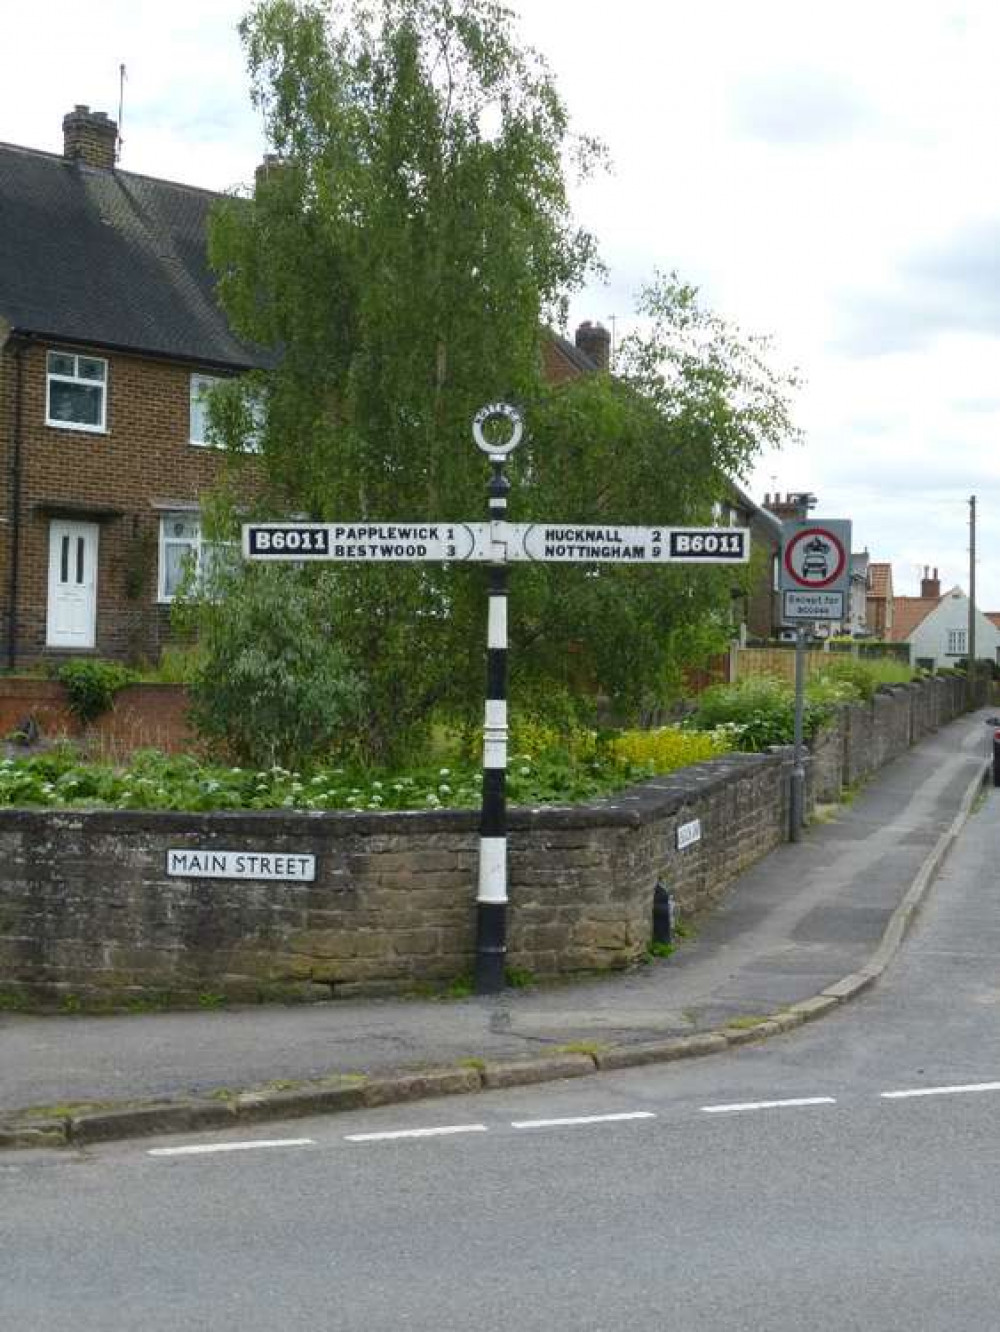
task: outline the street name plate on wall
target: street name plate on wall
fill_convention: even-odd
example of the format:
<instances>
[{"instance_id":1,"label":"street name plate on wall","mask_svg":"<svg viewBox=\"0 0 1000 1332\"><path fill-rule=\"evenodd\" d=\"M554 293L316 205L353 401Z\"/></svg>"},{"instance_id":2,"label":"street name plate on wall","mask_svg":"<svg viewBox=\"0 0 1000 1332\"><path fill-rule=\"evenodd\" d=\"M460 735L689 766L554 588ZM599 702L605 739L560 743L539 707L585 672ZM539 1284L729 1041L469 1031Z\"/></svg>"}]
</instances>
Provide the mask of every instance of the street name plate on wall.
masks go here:
<instances>
[{"instance_id":1,"label":"street name plate on wall","mask_svg":"<svg viewBox=\"0 0 1000 1332\"><path fill-rule=\"evenodd\" d=\"M678 826L676 832L676 843L677 849L682 849L701 841L701 826L700 819L696 819L687 823Z\"/></svg>"},{"instance_id":2,"label":"street name plate on wall","mask_svg":"<svg viewBox=\"0 0 1000 1332\"><path fill-rule=\"evenodd\" d=\"M190 878L199 877L257 880L277 880L311 882L315 880L315 855L308 854L272 853L191 849L168 849L166 856L166 873L170 876Z\"/></svg>"}]
</instances>

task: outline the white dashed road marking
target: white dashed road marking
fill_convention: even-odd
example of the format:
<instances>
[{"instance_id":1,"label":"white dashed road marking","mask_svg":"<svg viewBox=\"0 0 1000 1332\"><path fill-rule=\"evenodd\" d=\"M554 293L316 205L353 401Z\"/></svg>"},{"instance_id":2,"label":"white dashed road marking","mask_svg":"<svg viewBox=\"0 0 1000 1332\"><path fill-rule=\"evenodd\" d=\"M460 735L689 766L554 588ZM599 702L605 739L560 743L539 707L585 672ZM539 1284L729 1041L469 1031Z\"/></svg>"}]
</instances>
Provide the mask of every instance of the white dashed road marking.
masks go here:
<instances>
[{"instance_id":1,"label":"white dashed road marking","mask_svg":"<svg viewBox=\"0 0 1000 1332\"><path fill-rule=\"evenodd\" d=\"M527 1129L584 1125L598 1123L616 1122L657 1118L654 1112L640 1111L641 1112L613 1113L599 1115L517 1121L512 1121L512 1127L516 1129Z\"/></svg>"},{"instance_id":2,"label":"white dashed road marking","mask_svg":"<svg viewBox=\"0 0 1000 1332\"><path fill-rule=\"evenodd\" d=\"M996 1091L1000 1091L1000 1082L985 1082L985 1083L944 1086L939 1087L899 1090L881 1093L881 1098L892 1100L934 1096Z\"/></svg>"},{"instance_id":3,"label":"white dashed road marking","mask_svg":"<svg viewBox=\"0 0 1000 1332\"><path fill-rule=\"evenodd\" d=\"M282 1148L315 1145L315 1140L307 1138L295 1139L255 1140L235 1142L202 1144L163 1148L150 1149L147 1153L151 1156L161 1157L195 1155L276 1148Z\"/></svg>"},{"instance_id":4,"label":"white dashed road marking","mask_svg":"<svg viewBox=\"0 0 1000 1332\"><path fill-rule=\"evenodd\" d=\"M378 1132L345 1135L345 1140L351 1142L368 1142L435 1137L488 1131L486 1124L464 1124L416 1129Z\"/></svg>"},{"instance_id":5,"label":"white dashed road marking","mask_svg":"<svg viewBox=\"0 0 1000 1332\"><path fill-rule=\"evenodd\" d=\"M709 1105L701 1107L702 1112L712 1114L733 1113L768 1109L801 1107L836 1104L835 1098L829 1097L811 1097L766 1101Z\"/></svg>"},{"instance_id":6,"label":"white dashed road marking","mask_svg":"<svg viewBox=\"0 0 1000 1332\"><path fill-rule=\"evenodd\" d=\"M149 1149L147 1155L155 1157L176 1157L311 1146L316 1146L316 1139L300 1138L248 1140L235 1142L197 1144ZM490 1132L485 1123L465 1123L429 1127L360 1133L344 1135L344 1142L366 1143L446 1137ZM510 1121L510 1127L517 1130L559 1128L656 1119L657 1113L648 1111L639 1111ZM719 1115L777 1109L802 1108L838 1104L830 1095L769 1100L708 1104L700 1107L701 1113ZM897 1100L1000 1091L1000 1080L978 1083L892 1090L879 1093L882 1100Z\"/></svg>"}]
</instances>

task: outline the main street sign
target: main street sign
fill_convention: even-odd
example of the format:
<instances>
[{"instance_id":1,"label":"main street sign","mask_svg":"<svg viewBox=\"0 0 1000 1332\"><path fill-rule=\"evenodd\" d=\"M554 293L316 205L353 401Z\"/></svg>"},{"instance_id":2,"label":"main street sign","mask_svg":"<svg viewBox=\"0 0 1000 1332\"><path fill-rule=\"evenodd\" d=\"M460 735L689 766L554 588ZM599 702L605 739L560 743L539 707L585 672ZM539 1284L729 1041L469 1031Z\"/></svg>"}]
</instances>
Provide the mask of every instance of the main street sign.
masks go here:
<instances>
[{"instance_id":1,"label":"main street sign","mask_svg":"<svg viewBox=\"0 0 1000 1332\"><path fill-rule=\"evenodd\" d=\"M750 537L748 528L688 528L560 523L539 524L370 522L360 520L343 523L267 523L243 525L243 554L248 559L266 561L408 562L477 562L500 563L516 561L590 563L690 563L695 564L744 563L749 559Z\"/></svg>"}]
</instances>

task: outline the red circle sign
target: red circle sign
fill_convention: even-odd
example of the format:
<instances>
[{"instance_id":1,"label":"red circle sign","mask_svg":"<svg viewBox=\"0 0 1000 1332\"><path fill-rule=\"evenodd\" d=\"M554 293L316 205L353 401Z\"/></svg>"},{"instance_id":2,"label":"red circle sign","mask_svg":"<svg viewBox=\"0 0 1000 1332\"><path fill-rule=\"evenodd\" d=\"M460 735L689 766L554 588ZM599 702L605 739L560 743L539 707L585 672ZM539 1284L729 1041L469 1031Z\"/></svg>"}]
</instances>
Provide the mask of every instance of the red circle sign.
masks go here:
<instances>
[{"instance_id":1,"label":"red circle sign","mask_svg":"<svg viewBox=\"0 0 1000 1332\"><path fill-rule=\"evenodd\" d=\"M798 532L786 545L784 553L784 566L790 578L801 587L822 589L840 579L847 564L847 553L841 541L832 531L819 527L809 527Z\"/></svg>"}]
</instances>

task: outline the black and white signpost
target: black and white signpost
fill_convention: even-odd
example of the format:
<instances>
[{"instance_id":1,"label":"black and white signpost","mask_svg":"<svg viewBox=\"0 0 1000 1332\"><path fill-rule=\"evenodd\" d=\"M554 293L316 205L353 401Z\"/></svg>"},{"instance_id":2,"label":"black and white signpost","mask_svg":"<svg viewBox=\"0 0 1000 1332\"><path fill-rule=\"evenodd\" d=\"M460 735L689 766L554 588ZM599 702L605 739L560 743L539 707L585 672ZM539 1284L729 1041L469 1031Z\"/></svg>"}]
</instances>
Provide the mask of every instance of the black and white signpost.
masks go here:
<instances>
[{"instance_id":1,"label":"black and white signpost","mask_svg":"<svg viewBox=\"0 0 1000 1332\"><path fill-rule=\"evenodd\" d=\"M783 527L779 582L783 620L795 624L796 632L793 768L790 795L790 841L797 842L801 837L805 800L804 740L804 706L806 623L843 621L846 616L850 574L851 525L848 520L809 520L784 523Z\"/></svg>"},{"instance_id":2,"label":"black and white signpost","mask_svg":"<svg viewBox=\"0 0 1000 1332\"><path fill-rule=\"evenodd\" d=\"M503 465L522 439L523 423L515 407L496 402L481 409L473 420L473 439L491 461L487 523L375 522L364 520L334 523L284 522L243 524L242 537L244 558L261 561L476 562L489 564L489 596L487 642L487 681L484 722L483 775L474 985L478 994L498 993L503 987L506 950L507 904L506 776L508 737L507 679L508 565L513 562L742 564L749 560L750 540L748 528L685 528L563 523L511 524L506 519L509 484ZM498 441L497 430L510 432Z\"/></svg>"},{"instance_id":3,"label":"black and white signpost","mask_svg":"<svg viewBox=\"0 0 1000 1332\"><path fill-rule=\"evenodd\" d=\"M523 426L519 415L505 403L484 407L473 420L473 434L476 444L489 457L492 471L488 489L491 554L487 634L487 678L483 740L483 787L481 812L474 989L478 994L498 994L503 987L506 950L507 882L506 782L508 734L507 679L508 635L508 575L505 538L507 500L510 484L503 470L507 457L521 441ZM506 443L497 446L488 440L483 427L498 417L508 420L512 429Z\"/></svg>"}]
</instances>

